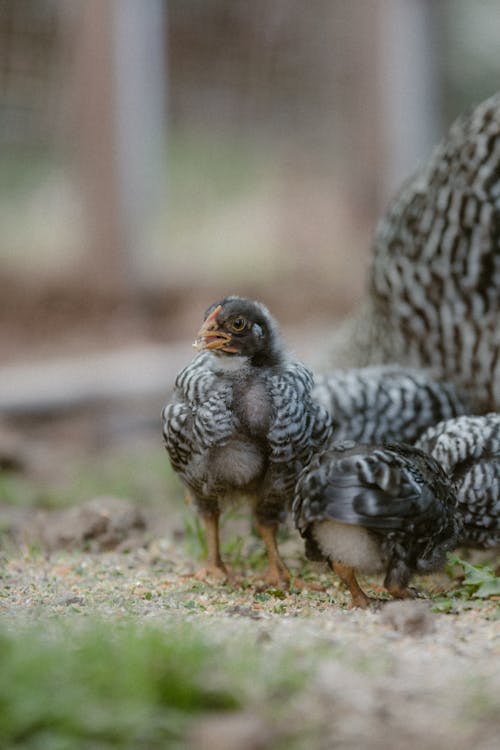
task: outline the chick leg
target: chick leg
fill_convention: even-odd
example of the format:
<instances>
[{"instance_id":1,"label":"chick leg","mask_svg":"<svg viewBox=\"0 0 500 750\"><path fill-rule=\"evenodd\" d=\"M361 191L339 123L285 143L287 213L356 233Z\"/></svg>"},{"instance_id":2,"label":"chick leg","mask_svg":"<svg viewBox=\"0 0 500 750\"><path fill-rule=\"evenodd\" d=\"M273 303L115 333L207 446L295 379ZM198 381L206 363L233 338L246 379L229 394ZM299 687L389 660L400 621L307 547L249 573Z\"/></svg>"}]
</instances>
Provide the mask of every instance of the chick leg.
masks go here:
<instances>
[{"instance_id":1,"label":"chick leg","mask_svg":"<svg viewBox=\"0 0 500 750\"><path fill-rule=\"evenodd\" d=\"M277 524L271 525L263 524L256 520L256 527L264 542L268 558L268 567L263 577L264 584L264 588L282 586L289 589L291 582L291 576L287 567L280 556L277 546L276 540ZM303 580L296 576L293 577L293 588L300 589L322 590L322 587L317 584Z\"/></svg>"},{"instance_id":2,"label":"chick leg","mask_svg":"<svg viewBox=\"0 0 500 750\"><path fill-rule=\"evenodd\" d=\"M396 599L408 599L418 597L418 592L414 589L407 586L410 580L410 572L405 564L401 561L391 561L387 574L384 581L384 585L388 592Z\"/></svg>"},{"instance_id":3,"label":"chick leg","mask_svg":"<svg viewBox=\"0 0 500 750\"><path fill-rule=\"evenodd\" d=\"M219 526L219 514L202 515L205 528L205 533L207 545L207 564L197 572L195 577L201 581L209 577L220 579L229 579L230 575L222 560L220 553Z\"/></svg>"},{"instance_id":4,"label":"chick leg","mask_svg":"<svg viewBox=\"0 0 500 750\"><path fill-rule=\"evenodd\" d=\"M256 525L258 531L263 540L266 550L268 558L268 567L263 577L265 583L270 586L288 585L290 581L290 574L279 553L276 540L277 524L268 525L262 523L257 520Z\"/></svg>"},{"instance_id":5,"label":"chick leg","mask_svg":"<svg viewBox=\"0 0 500 750\"><path fill-rule=\"evenodd\" d=\"M351 594L352 601L351 606L363 608L367 608L372 600L366 595L357 582L353 568L345 565L339 562L329 562L330 566L342 581L348 588Z\"/></svg>"}]
</instances>

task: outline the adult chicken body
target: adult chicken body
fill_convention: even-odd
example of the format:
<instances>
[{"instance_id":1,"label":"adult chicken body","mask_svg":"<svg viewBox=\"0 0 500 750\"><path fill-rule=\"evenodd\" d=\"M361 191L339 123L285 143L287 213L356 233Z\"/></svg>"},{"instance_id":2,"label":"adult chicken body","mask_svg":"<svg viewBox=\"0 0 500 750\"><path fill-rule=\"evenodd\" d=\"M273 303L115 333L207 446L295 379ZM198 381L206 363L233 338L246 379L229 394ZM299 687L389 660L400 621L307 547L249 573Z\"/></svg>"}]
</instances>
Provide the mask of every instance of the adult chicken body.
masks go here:
<instances>
[{"instance_id":1,"label":"adult chicken body","mask_svg":"<svg viewBox=\"0 0 500 750\"><path fill-rule=\"evenodd\" d=\"M378 224L367 293L359 312L338 329L330 358L334 367L363 367L371 364L396 363L404 367L429 368L435 376L457 385L469 398L473 414L500 410L500 92L459 118L425 164L404 185Z\"/></svg>"}]
</instances>

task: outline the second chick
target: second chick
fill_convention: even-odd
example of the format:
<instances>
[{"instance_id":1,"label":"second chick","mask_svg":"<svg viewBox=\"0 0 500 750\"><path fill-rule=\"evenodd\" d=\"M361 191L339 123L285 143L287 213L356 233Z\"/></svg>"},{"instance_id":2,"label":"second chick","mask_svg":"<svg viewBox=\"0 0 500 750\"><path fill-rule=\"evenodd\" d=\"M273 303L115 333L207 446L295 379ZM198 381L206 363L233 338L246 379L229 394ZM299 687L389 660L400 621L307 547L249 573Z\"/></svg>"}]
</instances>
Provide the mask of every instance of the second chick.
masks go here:
<instances>
[{"instance_id":1,"label":"second chick","mask_svg":"<svg viewBox=\"0 0 500 750\"><path fill-rule=\"evenodd\" d=\"M303 472L297 485L293 507L295 523L306 542L306 556L312 560L326 560L350 590L353 606L368 607L370 599L358 584L355 571L371 573L385 572L384 587L395 598L406 598L416 595L408 586L413 573L429 573L444 565L446 552L455 547L461 525L455 514L456 500L453 488L437 462L421 451L405 444L357 445L351 441L345 441L318 455Z\"/></svg>"}]
</instances>

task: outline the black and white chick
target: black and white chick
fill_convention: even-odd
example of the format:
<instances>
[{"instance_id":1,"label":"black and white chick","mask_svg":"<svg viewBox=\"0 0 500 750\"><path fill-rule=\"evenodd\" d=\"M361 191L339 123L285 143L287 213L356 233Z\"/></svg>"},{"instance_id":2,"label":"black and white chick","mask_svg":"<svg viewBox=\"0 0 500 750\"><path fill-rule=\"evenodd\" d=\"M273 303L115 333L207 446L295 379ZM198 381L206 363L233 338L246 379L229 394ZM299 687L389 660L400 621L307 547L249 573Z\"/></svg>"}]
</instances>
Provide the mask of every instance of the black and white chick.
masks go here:
<instances>
[{"instance_id":1,"label":"black and white chick","mask_svg":"<svg viewBox=\"0 0 500 750\"><path fill-rule=\"evenodd\" d=\"M463 416L456 419L450 419L430 428L421 436L416 445L437 460L447 474L454 487L457 498L457 513L464 524L458 542L458 546L487 549L500 548L500 413L491 413L484 416Z\"/></svg>"},{"instance_id":2,"label":"black and white chick","mask_svg":"<svg viewBox=\"0 0 500 750\"><path fill-rule=\"evenodd\" d=\"M437 378L429 371L390 365L383 365L334 371L321 375L316 375L313 396L331 415L335 441L352 440L358 443L375 443L394 441L412 443L429 427L441 421L466 413L468 409L467 398L455 385Z\"/></svg>"},{"instance_id":3,"label":"black and white chick","mask_svg":"<svg viewBox=\"0 0 500 750\"><path fill-rule=\"evenodd\" d=\"M358 584L355 571L370 573L385 571L384 587L395 598L411 597L416 594L407 587L413 573L429 573L443 566L445 553L456 545L460 524L455 514L456 497L448 478L437 462L421 451L405 444L357 445L350 441L345 441L316 456L304 470L297 484L293 507L295 523L306 542L306 556L312 560L325 560L350 590L353 606L367 607L371 601Z\"/></svg>"},{"instance_id":4,"label":"black and white chick","mask_svg":"<svg viewBox=\"0 0 500 750\"><path fill-rule=\"evenodd\" d=\"M229 503L241 498L248 500L266 548L269 564L264 580L270 585L285 585L291 577L277 550L276 533L279 522L283 521L290 509L297 478L314 453L325 447L331 437L331 423L327 412L312 399L313 376L305 366L287 356L274 319L263 304L237 296L229 296L214 304L208 309L194 345L201 352L177 375L173 400L162 412L164 441L173 467L187 487L204 522L208 553L207 565L197 576L228 577L228 572L221 558L219 542L219 516Z\"/></svg>"}]
</instances>

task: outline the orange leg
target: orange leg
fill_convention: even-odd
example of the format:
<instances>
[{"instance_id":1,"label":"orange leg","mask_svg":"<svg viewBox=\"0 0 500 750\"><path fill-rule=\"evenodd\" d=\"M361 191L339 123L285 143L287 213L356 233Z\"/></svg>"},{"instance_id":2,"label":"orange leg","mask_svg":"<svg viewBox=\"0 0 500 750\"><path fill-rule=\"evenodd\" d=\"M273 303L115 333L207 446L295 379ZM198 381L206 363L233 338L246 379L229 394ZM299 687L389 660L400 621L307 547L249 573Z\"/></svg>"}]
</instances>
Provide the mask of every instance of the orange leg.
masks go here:
<instances>
[{"instance_id":1,"label":"orange leg","mask_svg":"<svg viewBox=\"0 0 500 750\"><path fill-rule=\"evenodd\" d=\"M279 553L276 540L277 524L269 525L265 525L256 520L257 529L263 540L266 550L268 558L268 567L263 577L263 580L266 587L277 587L282 586L289 589L291 580L291 576L289 571L282 559ZM298 577L294 577L293 582L293 588L302 589L322 590L322 586L304 581Z\"/></svg>"},{"instance_id":2,"label":"orange leg","mask_svg":"<svg viewBox=\"0 0 500 750\"><path fill-rule=\"evenodd\" d=\"M270 586L288 585L290 581L290 574L278 551L276 540L277 524L269 525L265 525L257 521L256 523L257 529L263 540L269 561L267 570L263 577L266 584Z\"/></svg>"},{"instance_id":3,"label":"orange leg","mask_svg":"<svg viewBox=\"0 0 500 750\"><path fill-rule=\"evenodd\" d=\"M348 588L351 594L352 601L351 606L354 607L367 608L372 600L364 592L359 585L355 576L354 569L339 562L331 562L330 566L334 572L338 575L341 580Z\"/></svg>"},{"instance_id":4,"label":"orange leg","mask_svg":"<svg viewBox=\"0 0 500 750\"><path fill-rule=\"evenodd\" d=\"M206 515L202 517L204 522L207 547L207 562L205 566L197 572L195 577L201 581L209 577L220 579L229 579L231 576L223 562L220 553L219 528L219 515Z\"/></svg>"}]
</instances>

